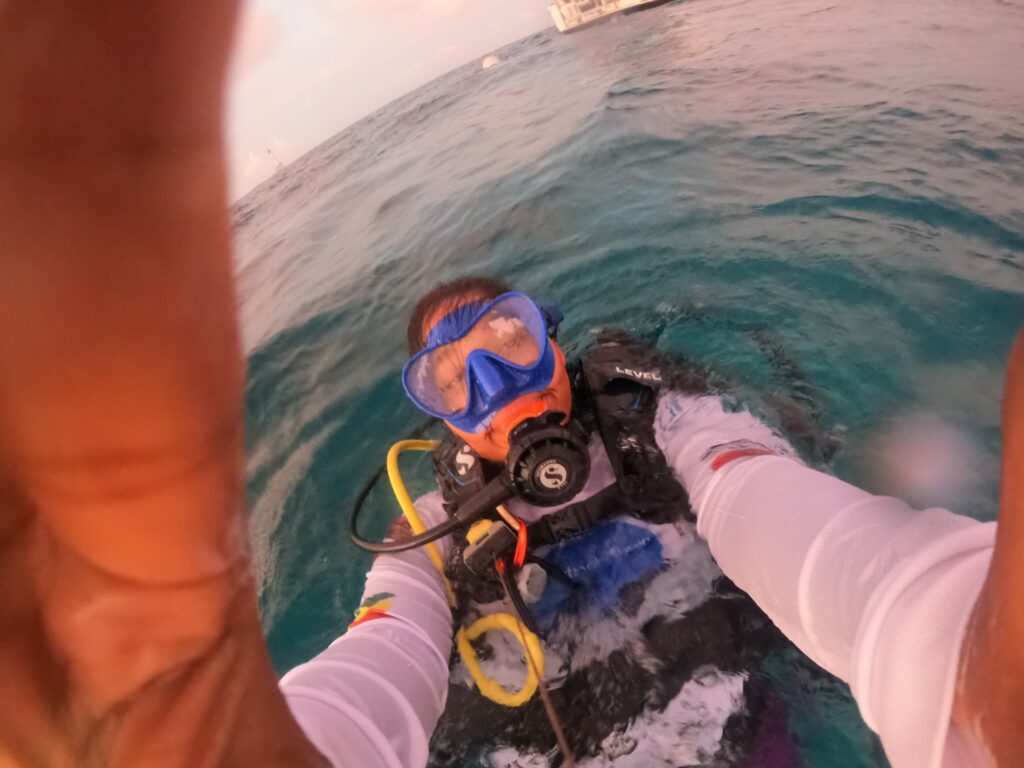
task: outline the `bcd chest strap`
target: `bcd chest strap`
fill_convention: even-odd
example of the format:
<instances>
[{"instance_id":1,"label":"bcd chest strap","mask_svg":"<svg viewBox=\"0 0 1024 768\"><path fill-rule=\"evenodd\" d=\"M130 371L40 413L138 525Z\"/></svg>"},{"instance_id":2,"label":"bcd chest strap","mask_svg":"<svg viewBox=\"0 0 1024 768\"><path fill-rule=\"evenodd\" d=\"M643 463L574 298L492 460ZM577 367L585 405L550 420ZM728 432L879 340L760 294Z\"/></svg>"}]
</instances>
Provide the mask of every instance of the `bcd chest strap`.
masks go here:
<instances>
[{"instance_id":1,"label":"bcd chest strap","mask_svg":"<svg viewBox=\"0 0 1024 768\"><path fill-rule=\"evenodd\" d=\"M549 545L587 530L596 525L628 511L627 502L617 484L612 484L587 499L546 515L537 521L527 526L529 543L533 546Z\"/></svg>"}]
</instances>

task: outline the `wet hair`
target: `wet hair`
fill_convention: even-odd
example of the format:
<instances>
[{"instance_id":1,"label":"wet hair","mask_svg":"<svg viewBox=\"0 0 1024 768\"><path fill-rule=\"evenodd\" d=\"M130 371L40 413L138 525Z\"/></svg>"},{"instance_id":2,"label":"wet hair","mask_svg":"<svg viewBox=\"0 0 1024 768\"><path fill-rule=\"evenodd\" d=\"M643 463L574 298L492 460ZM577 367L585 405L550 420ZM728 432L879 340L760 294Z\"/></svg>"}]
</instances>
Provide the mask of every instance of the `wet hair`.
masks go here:
<instances>
[{"instance_id":1,"label":"wet hair","mask_svg":"<svg viewBox=\"0 0 1024 768\"><path fill-rule=\"evenodd\" d=\"M421 298L416 305L410 318L407 333L409 353L414 354L425 347L428 328L423 327L427 320L440 313L445 314L463 303L468 296L486 302L514 289L505 283L496 279L480 276L459 278L439 285Z\"/></svg>"}]
</instances>

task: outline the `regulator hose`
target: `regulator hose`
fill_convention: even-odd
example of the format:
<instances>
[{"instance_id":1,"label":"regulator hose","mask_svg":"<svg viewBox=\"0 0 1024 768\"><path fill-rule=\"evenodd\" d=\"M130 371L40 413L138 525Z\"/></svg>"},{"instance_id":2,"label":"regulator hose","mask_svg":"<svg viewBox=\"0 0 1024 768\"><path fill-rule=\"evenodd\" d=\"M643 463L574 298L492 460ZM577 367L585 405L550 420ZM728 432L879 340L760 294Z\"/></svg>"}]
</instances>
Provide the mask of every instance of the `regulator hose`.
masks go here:
<instances>
[{"instance_id":1,"label":"regulator hose","mask_svg":"<svg viewBox=\"0 0 1024 768\"><path fill-rule=\"evenodd\" d=\"M399 472L397 457L406 450L432 451L439 444L435 440L406 440L395 444L389 451L385 465L379 468L361 490L350 520L350 532L354 543L368 550L382 553L399 552L425 545L429 556L444 580L449 603L452 607L456 606L455 594L444 573L444 564L437 548L432 542L459 528L488 511L487 503L492 507L511 497L513 491L510 481L491 482L478 497L463 513L428 531L415 508ZM507 613L485 615L468 627L458 627L455 636L456 647L475 684L485 697L505 707L518 707L529 701L537 691L544 668L544 655L539 637L521 624L517 617ZM358 535L357 520L365 499L386 468L395 496L414 534L412 539L401 542L370 542ZM520 689L511 691L487 676L482 669L472 641L493 630L503 630L512 634L522 646L527 662L525 681Z\"/></svg>"},{"instance_id":2,"label":"regulator hose","mask_svg":"<svg viewBox=\"0 0 1024 768\"><path fill-rule=\"evenodd\" d=\"M367 497L386 467L394 493L408 519L410 510L415 514L411 499L401 480L397 465L397 459L401 452L408 450L433 450L438 446L438 441L406 440L395 444L390 450L385 465L378 469L357 496L350 519L350 539L361 548L380 555L398 553L421 547L469 525L514 495L514 488L506 475L502 474L492 480L474 498L460 507L448 520L428 530L421 524L412 526L413 531L421 530L411 538L402 541L378 542L365 539L358 531L358 520Z\"/></svg>"}]
</instances>

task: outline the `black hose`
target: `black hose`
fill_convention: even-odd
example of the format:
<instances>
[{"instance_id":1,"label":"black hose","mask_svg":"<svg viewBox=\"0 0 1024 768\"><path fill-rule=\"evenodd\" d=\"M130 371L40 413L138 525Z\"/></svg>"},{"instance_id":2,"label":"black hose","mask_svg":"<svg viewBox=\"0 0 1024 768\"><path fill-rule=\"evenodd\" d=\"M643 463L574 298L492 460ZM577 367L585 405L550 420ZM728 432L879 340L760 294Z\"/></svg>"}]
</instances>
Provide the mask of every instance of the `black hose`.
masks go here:
<instances>
[{"instance_id":1,"label":"black hose","mask_svg":"<svg viewBox=\"0 0 1024 768\"><path fill-rule=\"evenodd\" d=\"M543 638L544 634L540 630L532 613L525 602L511 573L512 566L510 558L506 558L502 561L503 566L497 569L500 579L514 609L520 620L533 634Z\"/></svg>"},{"instance_id":2,"label":"black hose","mask_svg":"<svg viewBox=\"0 0 1024 768\"><path fill-rule=\"evenodd\" d=\"M375 542L362 538L356 529L354 514L350 528L350 536L353 542L362 549L378 554L390 554L403 552L420 547L437 540L465 526L464 521L454 517L437 526L428 530L423 533L401 541L383 542Z\"/></svg>"},{"instance_id":3,"label":"black hose","mask_svg":"<svg viewBox=\"0 0 1024 768\"><path fill-rule=\"evenodd\" d=\"M356 546L376 554L392 554L411 550L428 544L472 523L511 497L514 493L511 481L503 474L493 479L471 499L462 506L446 521L422 533L401 541L377 542L366 539L359 533L358 522L367 498L375 485L386 470L386 461L376 471L361 489L354 504L349 520L350 539ZM413 431L413 438L419 438L434 420L430 420Z\"/></svg>"},{"instance_id":4,"label":"black hose","mask_svg":"<svg viewBox=\"0 0 1024 768\"><path fill-rule=\"evenodd\" d=\"M362 537L358 529L358 522L367 498L374 487L386 470L386 461L379 467L364 484L356 498L349 519L349 532L351 541L362 549L379 554L400 552L418 547L444 536L447 532L440 533L436 537L415 542L416 538L399 542L373 542ZM437 420L430 418L417 426L411 433L409 439L420 439ZM434 534L435 529L422 535Z\"/></svg>"},{"instance_id":5,"label":"black hose","mask_svg":"<svg viewBox=\"0 0 1024 768\"><path fill-rule=\"evenodd\" d=\"M573 589L580 588L580 583L576 580L571 578L558 566L546 559L533 554L526 554L525 562L530 563L534 563L542 567L549 576L553 576L564 584Z\"/></svg>"},{"instance_id":6,"label":"black hose","mask_svg":"<svg viewBox=\"0 0 1024 768\"><path fill-rule=\"evenodd\" d=\"M361 546L359 542L364 541L358 532L358 518L361 512L366 499L379 479L386 469L386 463L382 463L381 465L365 483L358 494L353 506L349 521L350 536L355 543Z\"/></svg>"},{"instance_id":7,"label":"black hose","mask_svg":"<svg viewBox=\"0 0 1024 768\"><path fill-rule=\"evenodd\" d=\"M463 525L463 520L452 518L438 526L423 533L402 541L382 542L371 541L362 537L358 529L358 521L367 498L373 487L384 473L386 469L386 463L381 465L364 485L357 497L349 521L349 531L352 542L362 549L378 554L397 553L414 549L441 538Z\"/></svg>"}]
</instances>

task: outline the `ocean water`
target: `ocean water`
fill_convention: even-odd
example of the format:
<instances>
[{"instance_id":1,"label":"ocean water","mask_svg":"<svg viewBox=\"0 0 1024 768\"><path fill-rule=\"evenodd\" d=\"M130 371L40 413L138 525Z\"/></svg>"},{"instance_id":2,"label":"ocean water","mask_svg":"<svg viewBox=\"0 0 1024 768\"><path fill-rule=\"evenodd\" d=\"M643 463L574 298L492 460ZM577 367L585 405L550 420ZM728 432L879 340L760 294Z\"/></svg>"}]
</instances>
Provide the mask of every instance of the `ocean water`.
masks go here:
<instances>
[{"instance_id":1,"label":"ocean water","mask_svg":"<svg viewBox=\"0 0 1024 768\"><path fill-rule=\"evenodd\" d=\"M915 503L943 503L980 519L995 518L999 475L999 412L1005 356L1024 319L1024 4L991 0L830 3L825 0L681 0L570 35L544 31L495 52L501 63L485 71L476 60L418 89L347 129L283 170L237 203L234 209L241 309L249 372L246 406L249 518L262 615L275 665L282 672L315 654L344 630L356 605L369 557L347 542L347 519L356 491L393 443L422 421L399 385L407 316L418 295L440 280L471 273L497 275L540 298L559 301L567 317L559 338L577 350L601 324L622 326L669 352L683 353L739 384L741 396L754 404L777 393L814 399L823 425L840 440L829 470L872 491L920 495ZM795 651L765 669L787 702L806 766L885 766L844 685L812 673ZM383 491L368 508L377 535L399 511ZM410 485L419 492L431 487L427 463L410 460ZM914 490L899 484L914 472L925 479Z\"/></svg>"}]
</instances>

